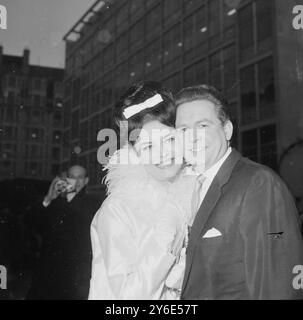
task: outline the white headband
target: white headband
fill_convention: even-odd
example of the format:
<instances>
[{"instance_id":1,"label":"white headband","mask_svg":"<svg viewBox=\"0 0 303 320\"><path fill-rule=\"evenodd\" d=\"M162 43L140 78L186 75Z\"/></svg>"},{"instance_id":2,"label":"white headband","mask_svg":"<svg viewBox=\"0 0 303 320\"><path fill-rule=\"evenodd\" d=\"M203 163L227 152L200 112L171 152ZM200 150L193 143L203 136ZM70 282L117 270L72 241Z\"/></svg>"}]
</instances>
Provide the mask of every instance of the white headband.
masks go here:
<instances>
[{"instance_id":1,"label":"white headband","mask_svg":"<svg viewBox=\"0 0 303 320\"><path fill-rule=\"evenodd\" d=\"M135 105L130 106L123 111L123 114L125 117L127 119L138 113L143 110L147 109L148 108L152 108L159 104L159 103L163 101L162 96L159 94L157 94L152 97L148 99L142 103Z\"/></svg>"}]
</instances>

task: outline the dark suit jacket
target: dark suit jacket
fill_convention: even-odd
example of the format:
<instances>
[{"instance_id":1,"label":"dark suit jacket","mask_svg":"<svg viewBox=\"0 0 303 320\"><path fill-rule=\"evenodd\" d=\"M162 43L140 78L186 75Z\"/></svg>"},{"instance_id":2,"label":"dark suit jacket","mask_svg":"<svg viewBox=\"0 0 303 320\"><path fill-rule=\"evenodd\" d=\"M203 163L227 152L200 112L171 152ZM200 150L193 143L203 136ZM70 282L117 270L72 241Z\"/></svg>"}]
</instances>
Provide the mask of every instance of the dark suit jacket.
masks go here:
<instances>
[{"instance_id":1,"label":"dark suit jacket","mask_svg":"<svg viewBox=\"0 0 303 320\"><path fill-rule=\"evenodd\" d=\"M242 157L237 151L233 150L220 169L213 181L195 218L190 235L181 299L298 299L303 298L303 290L295 290L292 285L292 281L295 276L293 269L295 265L303 265L303 245L299 219L292 197L284 183L271 169ZM203 238L204 233L211 228L215 228L221 232L222 236L211 238Z\"/></svg>"},{"instance_id":2,"label":"dark suit jacket","mask_svg":"<svg viewBox=\"0 0 303 320\"><path fill-rule=\"evenodd\" d=\"M102 195L96 197L85 193L84 188L69 202L60 196L47 207L43 207L41 198L35 214L36 230L42 237L42 244L40 256L33 277L31 289L28 295L28 299L87 299L88 296L92 256L90 234L90 225L94 215L99 208L102 202Z\"/></svg>"}]
</instances>

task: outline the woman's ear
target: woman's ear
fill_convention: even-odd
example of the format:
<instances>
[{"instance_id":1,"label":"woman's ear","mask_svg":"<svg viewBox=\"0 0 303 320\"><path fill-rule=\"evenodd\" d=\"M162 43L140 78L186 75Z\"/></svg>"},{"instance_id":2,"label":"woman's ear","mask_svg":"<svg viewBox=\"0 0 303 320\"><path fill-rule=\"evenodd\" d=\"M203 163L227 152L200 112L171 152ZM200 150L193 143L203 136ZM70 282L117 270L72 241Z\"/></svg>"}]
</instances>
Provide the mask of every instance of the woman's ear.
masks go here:
<instances>
[{"instance_id":1,"label":"woman's ear","mask_svg":"<svg viewBox=\"0 0 303 320\"><path fill-rule=\"evenodd\" d=\"M233 125L231 121L229 120L227 120L224 125L224 130L227 142L228 141L230 141L232 137L233 131Z\"/></svg>"}]
</instances>

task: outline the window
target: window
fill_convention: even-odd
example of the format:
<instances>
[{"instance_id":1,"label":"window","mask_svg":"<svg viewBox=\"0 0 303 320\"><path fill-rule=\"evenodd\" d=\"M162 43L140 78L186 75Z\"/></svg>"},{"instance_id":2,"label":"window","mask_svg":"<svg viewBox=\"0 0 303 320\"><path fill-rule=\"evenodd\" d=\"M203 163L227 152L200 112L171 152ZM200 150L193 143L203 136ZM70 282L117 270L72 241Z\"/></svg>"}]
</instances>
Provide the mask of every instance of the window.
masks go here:
<instances>
[{"instance_id":1,"label":"window","mask_svg":"<svg viewBox=\"0 0 303 320\"><path fill-rule=\"evenodd\" d=\"M51 171L53 176L56 176L60 174L60 165L58 164L53 164L51 168L52 168Z\"/></svg>"},{"instance_id":2,"label":"window","mask_svg":"<svg viewBox=\"0 0 303 320\"><path fill-rule=\"evenodd\" d=\"M255 130L250 130L242 133L242 151L243 155L249 158L254 161L258 161L258 142L257 129L253 129Z\"/></svg>"},{"instance_id":3,"label":"window","mask_svg":"<svg viewBox=\"0 0 303 320\"><path fill-rule=\"evenodd\" d=\"M164 72L168 72L177 68L181 65L181 60L182 56L181 55L182 49L180 24L178 24L167 32L164 36L164 43L163 45L164 49L163 56Z\"/></svg>"},{"instance_id":4,"label":"window","mask_svg":"<svg viewBox=\"0 0 303 320\"><path fill-rule=\"evenodd\" d=\"M155 0L144 0L145 4L146 4L146 8L149 8L153 6L155 2ZM139 0L141 1L143 0Z\"/></svg>"},{"instance_id":5,"label":"window","mask_svg":"<svg viewBox=\"0 0 303 320\"><path fill-rule=\"evenodd\" d=\"M196 8L197 6L198 5L203 4L204 6L205 0L185 0L183 1L185 12L189 12Z\"/></svg>"},{"instance_id":6,"label":"window","mask_svg":"<svg viewBox=\"0 0 303 320\"><path fill-rule=\"evenodd\" d=\"M71 106L70 108L71 101L69 100L67 101L66 101L64 106L63 113L63 123L64 127L69 127L70 123L71 116L70 112Z\"/></svg>"},{"instance_id":7,"label":"window","mask_svg":"<svg viewBox=\"0 0 303 320\"><path fill-rule=\"evenodd\" d=\"M161 5L158 5L154 8L147 14L146 19L146 27L145 34L147 37L152 33L154 36L155 32L157 32L161 30Z\"/></svg>"},{"instance_id":8,"label":"window","mask_svg":"<svg viewBox=\"0 0 303 320\"><path fill-rule=\"evenodd\" d=\"M181 88L182 87L181 78L181 73L177 73L172 76L164 80L164 82L165 86L169 89L174 93L178 92Z\"/></svg>"},{"instance_id":9,"label":"window","mask_svg":"<svg viewBox=\"0 0 303 320\"><path fill-rule=\"evenodd\" d=\"M54 147L56 148L52 148L52 159L55 161L60 161L60 148Z\"/></svg>"},{"instance_id":10,"label":"window","mask_svg":"<svg viewBox=\"0 0 303 320\"><path fill-rule=\"evenodd\" d=\"M198 62L196 65L196 83L201 84L206 84L208 81L208 73L207 71L208 65L206 60L205 60Z\"/></svg>"},{"instance_id":11,"label":"window","mask_svg":"<svg viewBox=\"0 0 303 320\"><path fill-rule=\"evenodd\" d=\"M161 67L162 58L161 51L161 42L157 40L153 42L145 49L145 73L148 73L159 70Z\"/></svg>"},{"instance_id":12,"label":"window","mask_svg":"<svg viewBox=\"0 0 303 320\"><path fill-rule=\"evenodd\" d=\"M34 96L33 94L33 105L36 107L40 107L41 102L41 98L40 95L35 94Z\"/></svg>"},{"instance_id":13,"label":"window","mask_svg":"<svg viewBox=\"0 0 303 320\"><path fill-rule=\"evenodd\" d=\"M33 80L34 84L34 89L38 91L42 90L41 89L41 79L35 79Z\"/></svg>"},{"instance_id":14,"label":"window","mask_svg":"<svg viewBox=\"0 0 303 320\"><path fill-rule=\"evenodd\" d=\"M106 71L110 69L114 64L115 63L114 48L113 44L110 44L104 51L104 71Z\"/></svg>"},{"instance_id":15,"label":"window","mask_svg":"<svg viewBox=\"0 0 303 320\"><path fill-rule=\"evenodd\" d=\"M240 56L241 60L244 60L250 58L254 53L254 42L253 21L253 12L252 5L250 4L244 8L239 11L239 36Z\"/></svg>"},{"instance_id":16,"label":"window","mask_svg":"<svg viewBox=\"0 0 303 320\"><path fill-rule=\"evenodd\" d=\"M230 39L234 38L235 34L235 19L236 15L233 7L232 6L227 4L227 1L223 1L223 36L225 41Z\"/></svg>"},{"instance_id":17,"label":"window","mask_svg":"<svg viewBox=\"0 0 303 320\"><path fill-rule=\"evenodd\" d=\"M3 161L2 164L4 169L7 170L11 170L12 166L13 163L11 161L7 160L5 161Z\"/></svg>"},{"instance_id":18,"label":"window","mask_svg":"<svg viewBox=\"0 0 303 320\"><path fill-rule=\"evenodd\" d=\"M13 107L11 106L6 108L5 107L6 112L6 116L5 118L7 122L10 122L14 121L14 112L15 114L14 110L15 111Z\"/></svg>"},{"instance_id":19,"label":"window","mask_svg":"<svg viewBox=\"0 0 303 320\"><path fill-rule=\"evenodd\" d=\"M141 20L134 25L133 25L130 31L130 50L134 49L134 48L143 43L144 35L144 27L143 20Z\"/></svg>"},{"instance_id":20,"label":"window","mask_svg":"<svg viewBox=\"0 0 303 320\"><path fill-rule=\"evenodd\" d=\"M208 18L209 24L209 28L210 44L211 48L217 47L220 42L220 36L221 38L220 31L221 27L220 26L220 4L219 0L213 0L209 2L209 13Z\"/></svg>"},{"instance_id":21,"label":"window","mask_svg":"<svg viewBox=\"0 0 303 320\"><path fill-rule=\"evenodd\" d=\"M53 134L53 141L54 143L58 143L61 142L61 132L59 131L54 131Z\"/></svg>"},{"instance_id":22,"label":"window","mask_svg":"<svg viewBox=\"0 0 303 320\"><path fill-rule=\"evenodd\" d=\"M183 42L184 48L185 58L185 62L191 61L195 56L195 49L194 51L195 45L195 30L194 19L194 15L192 15L185 19L184 24L184 32L183 30L184 38L184 44Z\"/></svg>"},{"instance_id":23,"label":"window","mask_svg":"<svg viewBox=\"0 0 303 320\"><path fill-rule=\"evenodd\" d=\"M117 33L120 33L126 29L128 25L128 4L126 4L120 9L117 15L116 26Z\"/></svg>"},{"instance_id":24,"label":"window","mask_svg":"<svg viewBox=\"0 0 303 320\"><path fill-rule=\"evenodd\" d=\"M90 132L90 138L89 140L90 144L90 148L92 149L97 147L97 137L98 133L101 128L99 126L99 118L100 117L96 116L92 119L91 123Z\"/></svg>"},{"instance_id":25,"label":"window","mask_svg":"<svg viewBox=\"0 0 303 320\"><path fill-rule=\"evenodd\" d=\"M126 33L122 35L118 38L116 45L116 54L117 60L120 60L126 57L128 52L128 33Z\"/></svg>"},{"instance_id":26,"label":"window","mask_svg":"<svg viewBox=\"0 0 303 320\"><path fill-rule=\"evenodd\" d=\"M195 31L197 44L196 47L196 55L204 55L207 53L208 45L208 36L209 30L206 23L206 12L205 7L203 7L199 9L195 15Z\"/></svg>"},{"instance_id":27,"label":"window","mask_svg":"<svg viewBox=\"0 0 303 320\"><path fill-rule=\"evenodd\" d=\"M247 131L242 133L242 151L244 155L255 161L260 162L270 167L275 170L277 167L277 147L276 143L277 139L276 134L276 127L273 123L272 125L265 126L260 128Z\"/></svg>"},{"instance_id":28,"label":"window","mask_svg":"<svg viewBox=\"0 0 303 320\"><path fill-rule=\"evenodd\" d=\"M182 0L165 0L164 3L164 21L165 25L167 25L172 22L177 20L180 16L181 14L182 4Z\"/></svg>"},{"instance_id":29,"label":"window","mask_svg":"<svg viewBox=\"0 0 303 320\"><path fill-rule=\"evenodd\" d=\"M80 128L80 146L82 151L86 151L88 149L89 145L89 138L88 127L88 123L87 121L83 123L81 123Z\"/></svg>"},{"instance_id":30,"label":"window","mask_svg":"<svg viewBox=\"0 0 303 320\"><path fill-rule=\"evenodd\" d=\"M56 112L55 114L54 112L53 119L53 124L54 126L58 126L61 125L62 120L62 116L60 112Z\"/></svg>"},{"instance_id":31,"label":"window","mask_svg":"<svg viewBox=\"0 0 303 320\"><path fill-rule=\"evenodd\" d=\"M8 92L7 100L7 104L12 105L16 104L15 103L15 93L13 91L9 91L11 92Z\"/></svg>"},{"instance_id":32,"label":"window","mask_svg":"<svg viewBox=\"0 0 303 320\"><path fill-rule=\"evenodd\" d=\"M93 185L97 184L98 170L98 166L97 157L95 153L95 152L89 154L88 171L88 173L90 177L90 183Z\"/></svg>"},{"instance_id":33,"label":"window","mask_svg":"<svg viewBox=\"0 0 303 320\"><path fill-rule=\"evenodd\" d=\"M112 97L113 89L112 73L106 73L108 74L104 75L104 82L102 90L102 96L103 100L102 103L102 107L105 107L109 105L112 101L113 95Z\"/></svg>"},{"instance_id":34,"label":"window","mask_svg":"<svg viewBox=\"0 0 303 320\"><path fill-rule=\"evenodd\" d=\"M195 77L195 75L196 65L192 65L184 70L184 81L183 86L185 87L190 86L196 84Z\"/></svg>"},{"instance_id":35,"label":"window","mask_svg":"<svg viewBox=\"0 0 303 320\"><path fill-rule=\"evenodd\" d=\"M261 163L266 165L272 168L272 169L276 169L277 167L277 152L276 139L277 141L276 134L276 129L275 125L271 125L261 128L260 130L261 156L261 160L260 158Z\"/></svg>"},{"instance_id":36,"label":"window","mask_svg":"<svg viewBox=\"0 0 303 320\"><path fill-rule=\"evenodd\" d=\"M42 119L41 118L41 113L39 109L35 109L33 110L32 111L32 121L35 123L40 123Z\"/></svg>"},{"instance_id":37,"label":"window","mask_svg":"<svg viewBox=\"0 0 303 320\"><path fill-rule=\"evenodd\" d=\"M237 68L236 59L236 50L235 46L232 46L225 48L223 52L223 63L224 71L223 69L224 81L224 89L228 100L232 99L236 97L237 89L237 81L236 66Z\"/></svg>"},{"instance_id":38,"label":"window","mask_svg":"<svg viewBox=\"0 0 303 320\"><path fill-rule=\"evenodd\" d=\"M141 52L138 52L133 56L130 58L129 70L130 74L129 73L130 78L130 82L132 82L136 80L140 80L142 79L143 71L143 61L144 63L143 56L143 51L139 51Z\"/></svg>"},{"instance_id":39,"label":"window","mask_svg":"<svg viewBox=\"0 0 303 320\"><path fill-rule=\"evenodd\" d=\"M14 76L8 76L8 86L12 88L15 88L16 86L16 77Z\"/></svg>"},{"instance_id":40,"label":"window","mask_svg":"<svg viewBox=\"0 0 303 320\"><path fill-rule=\"evenodd\" d=\"M143 13L144 5L144 1L140 0L131 0L130 3L130 17L132 22L137 18L141 16Z\"/></svg>"},{"instance_id":41,"label":"window","mask_svg":"<svg viewBox=\"0 0 303 320\"><path fill-rule=\"evenodd\" d=\"M95 112L99 110L101 103L101 95L100 91L101 85L101 81L99 80L92 85L92 112Z\"/></svg>"},{"instance_id":42,"label":"window","mask_svg":"<svg viewBox=\"0 0 303 320\"><path fill-rule=\"evenodd\" d=\"M126 61L125 63L121 64L116 68L115 73L115 96L118 97L125 91L126 87L128 84L128 78L129 74L128 69L128 64Z\"/></svg>"},{"instance_id":43,"label":"window","mask_svg":"<svg viewBox=\"0 0 303 320\"><path fill-rule=\"evenodd\" d=\"M78 137L79 131L79 112L78 110L72 113L72 126L71 131L72 139L74 139Z\"/></svg>"},{"instance_id":44,"label":"window","mask_svg":"<svg viewBox=\"0 0 303 320\"><path fill-rule=\"evenodd\" d=\"M87 117L88 113L89 103L89 87L84 88L86 89L81 90L81 98L80 113L81 111L80 117L83 118Z\"/></svg>"},{"instance_id":45,"label":"window","mask_svg":"<svg viewBox=\"0 0 303 320\"><path fill-rule=\"evenodd\" d=\"M73 81L73 95L72 93L73 100L73 107L75 107L79 105L80 99L80 78L78 78Z\"/></svg>"},{"instance_id":46,"label":"window","mask_svg":"<svg viewBox=\"0 0 303 320\"><path fill-rule=\"evenodd\" d=\"M40 146L36 145L27 145L26 148L26 156L29 158L34 158L41 157L42 155L42 148Z\"/></svg>"},{"instance_id":47,"label":"window","mask_svg":"<svg viewBox=\"0 0 303 320\"><path fill-rule=\"evenodd\" d=\"M272 2L271 0L265 1L261 0L257 0L256 3L256 13L257 35L257 39L258 51L263 51L271 49L272 41L272 35L273 31L272 22L273 24L272 17Z\"/></svg>"},{"instance_id":48,"label":"window","mask_svg":"<svg viewBox=\"0 0 303 320\"><path fill-rule=\"evenodd\" d=\"M221 72L222 68L221 61L221 53L220 51L210 57L210 81L212 85L219 89L222 89L222 85Z\"/></svg>"},{"instance_id":49,"label":"window","mask_svg":"<svg viewBox=\"0 0 303 320\"><path fill-rule=\"evenodd\" d=\"M274 77L273 58L269 58L262 61L258 64L258 74L259 82L258 80L259 89L258 87L259 99L260 115L260 119L266 119L271 118L275 116L275 94Z\"/></svg>"},{"instance_id":50,"label":"window","mask_svg":"<svg viewBox=\"0 0 303 320\"><path fill-rule=\"evenodd\" d=\"M251 123L257 120L256 107L256 101L255 78L255 73L254 66L249 66L241 71L240 79L241 93L241 110L242 116L241 123L242 125Z\"/></svg>"},{"instance_id":51,"label":"window","mask_svg":"<svg viewBox=\"0 0 303 320\"><path fill-rule=\"evenodd\" d=\"M63 134L63 151L64 155L63 156L64 158L68 158L70 154L70 131L65 131Z\"/></svg>"}]
</instances>

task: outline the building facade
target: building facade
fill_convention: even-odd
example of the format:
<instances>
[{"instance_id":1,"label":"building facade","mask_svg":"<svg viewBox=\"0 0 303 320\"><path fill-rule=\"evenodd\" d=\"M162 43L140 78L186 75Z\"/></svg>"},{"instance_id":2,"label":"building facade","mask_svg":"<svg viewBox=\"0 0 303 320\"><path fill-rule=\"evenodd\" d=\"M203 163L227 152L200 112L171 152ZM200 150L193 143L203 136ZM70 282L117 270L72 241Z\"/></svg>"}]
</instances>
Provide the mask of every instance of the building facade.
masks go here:
<instances>
[{"instance_id":1,"label":"building facade","mask_svg":"<svg viewBox=\"0 0 303 320\"><path fill-rule=\"evenodd\" d=\"M63 69L29 65L30 51L25 49L21 57L17 56L5 55L1 46L0 48L0 169L0 180L16 178L49 179L60 172L63 117Z\"/></svg>"},{"instance_id":2,"label":"building facade","mask_svg":"<svg viewBox=\"0 0 303 320\"><path fill-rule=\"evenodd\" d=\"M224 91L228 99L233 116L233 122L235 129L233 143L243 154L274 169L279 171L279 157L288 146L303 137L302 90L303 48L302 35L292 27L292 9L298 1L269 0L113 0L111 1L96 1L64 37L66 44L66 72L65 77L66 91L64 113L64 166L76 161L87 167L93 185L98 186L101 181L101 166L97 163L96 152L98 146L97 133L100 129L112 126L112 108L115 101L123 91L133 82L144 79L159 80L175 92L185 86L201 83L211 84Z\"/></svg>"}]
</instances>

